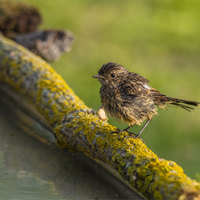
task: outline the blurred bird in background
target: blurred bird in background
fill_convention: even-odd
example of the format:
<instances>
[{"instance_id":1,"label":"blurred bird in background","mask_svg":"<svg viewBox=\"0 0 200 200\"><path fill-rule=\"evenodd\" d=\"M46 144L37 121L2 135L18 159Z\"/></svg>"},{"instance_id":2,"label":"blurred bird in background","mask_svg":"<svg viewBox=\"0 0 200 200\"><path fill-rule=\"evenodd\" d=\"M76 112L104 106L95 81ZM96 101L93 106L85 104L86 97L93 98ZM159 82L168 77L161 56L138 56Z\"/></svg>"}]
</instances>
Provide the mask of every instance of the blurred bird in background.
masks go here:
<instances>
[{"instance_id":1,"label":"blurred bird in background","mask_svg":"<svg viewBox=\"0 0 200 200\"><path fill-rule=\"evenodd\" d=\"M52 62L58 60L63 53L68 52L71 48L74 39L73 35L70 31L62 30L38 30L39 26L42 22L42 18L37 8L31 5L22 2L18 2L2 1L0 4L0 32L5 36L11 39L30 50L35 54L41 57L48 62Z\"/></svg>"},{"instance_id":2,"label":"blurred bird in background","mask_svg":"<svg viewBox=\"0 0 200 200\"><path fill-rule=\"evenodd\" d=\"M71 48L71 45L73 41L73 37L72 33L68 31L58 30L45 30L43 31L39 31L23 35L19 35L14 38L13 37L14 41L22 45L37 55L38 55L44 59L49 62L52 62L58 59L64 52L68 52Z\"/></svg>"},{"instance_id":3,"label":"blurred bird in background","mask_svg":"<svg viewBox=\"0 0 200 200\"><path fill-rule=\"evenodd\" d=\"M20 2L2 1L0 3L0 30L5 36L9 37L13 37L18 34L24 34L32 32L35 32L38 28L42 21L42 18L37 8L31 5L24 3Z\"/></svg>"}]
</instances>

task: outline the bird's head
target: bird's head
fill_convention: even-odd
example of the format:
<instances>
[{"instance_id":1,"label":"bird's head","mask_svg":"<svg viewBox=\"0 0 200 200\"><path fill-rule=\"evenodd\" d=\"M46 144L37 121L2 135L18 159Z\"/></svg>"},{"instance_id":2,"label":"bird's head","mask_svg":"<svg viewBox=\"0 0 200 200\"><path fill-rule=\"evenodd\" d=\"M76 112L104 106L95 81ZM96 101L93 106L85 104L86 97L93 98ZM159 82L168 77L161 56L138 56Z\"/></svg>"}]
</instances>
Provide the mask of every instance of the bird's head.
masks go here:
<instances>
[{"instance_id":1,"label":"bird's head","mask_svg":"<svg viewBox=\"0 0 200 200\"><path fill-rule=\"evenodd\" d=\"M98 74L93 76L93 78L98 78L99 81L103 84L116 84L122 80L129 72L122 66L116 63L108 62L110 63L105 64L99 69Z\"/></svg>"}]
</instances>

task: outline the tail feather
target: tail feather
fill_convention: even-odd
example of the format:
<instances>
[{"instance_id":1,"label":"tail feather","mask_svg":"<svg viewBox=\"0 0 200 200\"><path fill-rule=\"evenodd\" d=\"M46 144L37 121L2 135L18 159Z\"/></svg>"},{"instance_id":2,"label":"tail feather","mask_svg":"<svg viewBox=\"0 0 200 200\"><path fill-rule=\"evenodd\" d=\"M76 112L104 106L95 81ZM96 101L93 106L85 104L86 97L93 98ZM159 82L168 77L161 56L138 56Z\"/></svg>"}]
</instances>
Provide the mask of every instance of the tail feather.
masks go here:
<instances>
[{"instance_id":1,"label":"tail feather","mask_svg":"<svg viewBox=\"0 0 200 200\"><path fill-rule=\"evenodd\" d=\"M191 101L187 100L179 99L170 97L166 97L165 95L164 100L165 98L165 103L167 103L178 106L188 111L190 111L195 108L192 106L196 106L195 107L199 105L200 103L200 102Z\"/></svg>"},{"instance_id":2,"label":"tail feather","mask_svg":"<svg viewBox=\"0 0 200 200\"><path fill-rule=\"evenodd\" d=\"M160 93L160 92L153 88L151 88L150 93L153 98L154 101L157 106L158 104L158 106L163 108L167 104L171 104L182 108L188 111L190 111L200 104L200 102L193 101L180 99L175 98L171 97L168 97Z\"/></svg>"}]
</instances>

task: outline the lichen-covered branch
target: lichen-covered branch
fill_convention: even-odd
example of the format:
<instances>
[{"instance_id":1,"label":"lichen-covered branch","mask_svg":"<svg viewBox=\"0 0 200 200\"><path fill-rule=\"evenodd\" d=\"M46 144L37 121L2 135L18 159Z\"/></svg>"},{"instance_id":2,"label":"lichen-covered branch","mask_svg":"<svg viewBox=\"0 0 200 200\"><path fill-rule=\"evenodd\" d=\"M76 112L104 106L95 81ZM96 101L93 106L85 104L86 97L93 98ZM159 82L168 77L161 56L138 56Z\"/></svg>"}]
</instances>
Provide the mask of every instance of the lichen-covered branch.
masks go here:
<instances>
[{"instance_id":1,"label":"lichen-covered branch","mask_svg":"<svg viewBox=\"0 0 200 200\"><path fill-rule=\"evenodd\" d=\"M1 37L0 40L0 81L26 97L29 102L33 104L38 111L45 119L49 124L55 134L59 146L63 148L65 147L81 151L90 157L105 162L118 171L122 178L134 189L148 199L164 199L169 200L182 199L200 199L200 184L186 176L181 168L175 162L162 159L157 156L138 138L135 139L126 132L122 132L118 134L110 134L117 129L98 118L74 93L60 76L43 60L13 42Z\"/></svg>"}]
</instances>

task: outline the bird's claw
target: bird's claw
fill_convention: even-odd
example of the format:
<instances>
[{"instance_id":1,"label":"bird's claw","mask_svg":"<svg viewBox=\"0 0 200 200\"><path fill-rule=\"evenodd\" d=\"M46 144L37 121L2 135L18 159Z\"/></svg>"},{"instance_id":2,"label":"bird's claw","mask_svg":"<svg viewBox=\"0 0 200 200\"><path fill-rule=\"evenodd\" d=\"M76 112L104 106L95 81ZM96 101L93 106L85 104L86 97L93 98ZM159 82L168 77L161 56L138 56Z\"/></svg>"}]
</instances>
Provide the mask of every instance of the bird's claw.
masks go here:
<instances>
[{"instance_id":1,"label":"bird's claw","mask_svg":"<svg viewBox=\"0 0 200 200\"><path fill-rule=\"evenodd\" d=\"M112 131L111 134L115 133L119 133L123 131L119 129L115 130L117 131Z\"/></svg>"},{"instance_id":2,"label":"bird's claw","mask_svg":"<svg viewBox=\"0 0 200 200\"><path fill-rule=\"evenodd\" d=\"M124 132L128 132L130 135L134 135L134 137L137 137L137 135L133 132L125 130L117 129L116 131L112 131L111 134L116 133Z\"/></svg>"}]
</instances>

